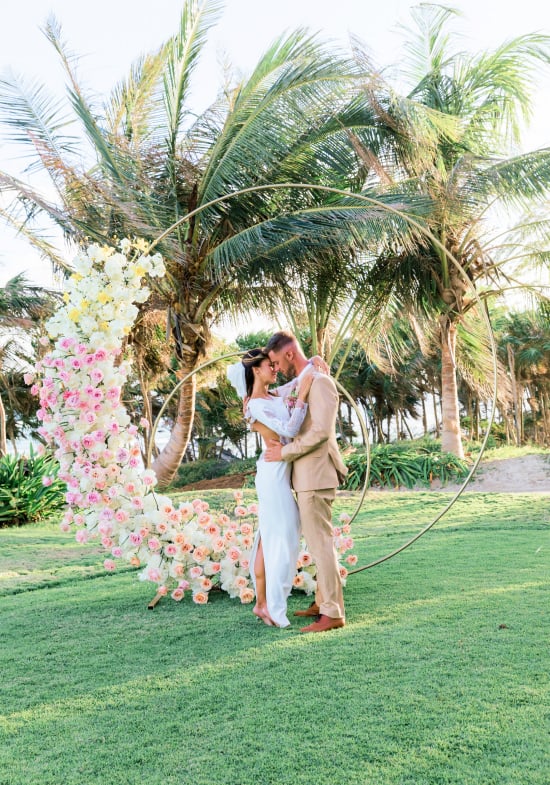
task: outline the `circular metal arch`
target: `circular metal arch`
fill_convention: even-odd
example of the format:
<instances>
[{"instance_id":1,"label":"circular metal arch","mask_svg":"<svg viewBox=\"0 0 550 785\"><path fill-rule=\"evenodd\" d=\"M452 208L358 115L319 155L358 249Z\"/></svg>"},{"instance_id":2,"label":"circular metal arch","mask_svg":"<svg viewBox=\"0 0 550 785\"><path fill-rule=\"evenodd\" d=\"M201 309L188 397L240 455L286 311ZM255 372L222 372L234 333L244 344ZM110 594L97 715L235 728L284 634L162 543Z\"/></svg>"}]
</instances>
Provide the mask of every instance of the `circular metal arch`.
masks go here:
<instances>
[{"instance_id":1,"label":"circular metal arch","mask_svg":"<svg viewBox=\"0 0 550 785\"><path fill-rule=\"evenodd\" d=\"M463 483L445 507L419 532L399 547L382 557L348 572L349 576L378 565L392 558L409 547L433 527L449 510L461 496L479 465L487 444L495 413L497 396L497 355L494 334L488 313L476 289L460 263L432 232L411 216L374 198L332 187L310 184L286 182L281 183L251 186L214 199L189 212L164 231L152 242L147 251L148 254L166 237L183 224L209 207L229 201L238 196L259 191L288 189L303 190L312 190L349 197L399 217L417 230L441 251L459 272L463 280L468 286L480 310L487 329L491 350L493 369L493 391L491 411L485 436L482 442L479 454ZM159 420L168 402L182 384L199 371L223 359L234 357L240 353L232 353L211 360L198 367L179 381L166 400L155 421L151 434L150 444L147 456L147 465L149 465L153 443ZM359 504L354 513L353 518L357 515L366 494L370 472L370 451L369 449L366 477ZM351 397L339 384L339 388L350 401ZM359 415L358 408L353 400L355 411ZM364 420L360 417L362 429ZM366 443L368 447L368 437Z\"/></svg>"},{"instance_id":2,"label":"circular metal arch","mask_svg":"<svg viewBox=\"0 0 550 785\"><path fill-rule=\"evenodd\" d=\"M151 463L152 451L157 431L162 417L170 401L179 390L182 385L196 374L206 368L216 364L220 361L242 356L246 352L234 352L218 356L202 364L189 373L178 382L166 397L160 410L156 417L151 430L146 458L146 467L150 469ZM356 517L360 510L368 488L370 476L371 457L367 426L362 413L354 400L338 380L334 380L339 391L346 399L354 410L359 421L366 449L367 461L366 471L362 489L359 499L350 521L350 525Z\"/></svg>"}]
</instances>

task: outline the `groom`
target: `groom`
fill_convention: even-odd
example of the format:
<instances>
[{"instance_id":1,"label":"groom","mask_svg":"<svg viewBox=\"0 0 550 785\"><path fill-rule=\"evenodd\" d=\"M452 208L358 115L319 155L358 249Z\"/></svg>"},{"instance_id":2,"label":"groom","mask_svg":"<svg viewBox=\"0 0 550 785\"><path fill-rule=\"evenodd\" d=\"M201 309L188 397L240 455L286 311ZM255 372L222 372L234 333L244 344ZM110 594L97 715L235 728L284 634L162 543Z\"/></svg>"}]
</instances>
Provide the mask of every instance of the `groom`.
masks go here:
<instances>
[{"instance_id":1,"label":"groom","mask_svg":"<svg viewBox=\"0 0 550 785\"><path fill-rule=\"evenodd\" d=\"M296 493L302 529L309 549L317 565L317 583L316 600L307 610L295 612L299 616L320 616L311 625L302 628L301 632L320 632L344 626L345 619L343 595L338 562L333 540L332 521L332 504L336 494L336 488L348 472L340 456L335 434L335 427L338 404L338 395L334 381L329 375L316 374L308 395L308 411L301 429L292 442L284 446L272 439L264 457L268 461L287 461L293 463L292 484ZM265 349L276 370L280 370L286 378L296 378L297 386L309 364L295 336L288 331L279 331L272 336Z\"/></svg>"}]
</instances>

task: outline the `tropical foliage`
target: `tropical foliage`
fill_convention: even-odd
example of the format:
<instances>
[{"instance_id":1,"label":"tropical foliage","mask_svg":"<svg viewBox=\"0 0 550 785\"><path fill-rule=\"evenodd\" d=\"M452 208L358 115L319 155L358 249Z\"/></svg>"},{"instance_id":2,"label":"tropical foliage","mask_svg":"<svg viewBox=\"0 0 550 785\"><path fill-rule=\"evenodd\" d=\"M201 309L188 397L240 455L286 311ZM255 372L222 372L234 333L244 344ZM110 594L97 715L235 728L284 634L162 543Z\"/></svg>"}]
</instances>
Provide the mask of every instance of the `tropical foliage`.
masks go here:
<instances>
[{"instance_id":1,"label":"tropical foliage","mask_svg":"<svg viewBox=\"0 0 550 785\"><path fill-rule=\"evenodd\" d=\"M439 480L443 485L465 479L469 469L467 462L449 453L441 453L439 444L424 442L409 446L399 445L376 445L372 448L370 458L369 485L382 488L412 488L416 486L430 487L434 480ZM347 490L358 490L364 486L368 462L366 452L357 452L346 457L345 462L349 470L345 485Z\"/></svg>"},{"instance_id":2,"label":"tropical foliage","mask_svg":"<svg viewBox=\"0 0 550 785\"><path fill-rule=\"evenodd\" d=\"M61 508L65 502L65 483L57 478L58 464L51 456L38 456L31 453L31 456L20 456L6 455L0 458L0 527L21 525L42 520L49 517Z\"/></svg>"},{"instance_id":3,"label":"tropical foliage","mask_svg":"<svg viewBox=\"0 0 550 785\"><path fill-rule=\"evenodd\" d=\"M56 299L54 294L27 282L22 274L18 274L8 281L0 290L0 457L7 455L7 435L14 444L17 436L22 434L24 429L37 424L34 414L36 410L23 379L23 373L30 368L39 348L37 341L45 318L52 313Z\"/></svg>"}]
</instances>

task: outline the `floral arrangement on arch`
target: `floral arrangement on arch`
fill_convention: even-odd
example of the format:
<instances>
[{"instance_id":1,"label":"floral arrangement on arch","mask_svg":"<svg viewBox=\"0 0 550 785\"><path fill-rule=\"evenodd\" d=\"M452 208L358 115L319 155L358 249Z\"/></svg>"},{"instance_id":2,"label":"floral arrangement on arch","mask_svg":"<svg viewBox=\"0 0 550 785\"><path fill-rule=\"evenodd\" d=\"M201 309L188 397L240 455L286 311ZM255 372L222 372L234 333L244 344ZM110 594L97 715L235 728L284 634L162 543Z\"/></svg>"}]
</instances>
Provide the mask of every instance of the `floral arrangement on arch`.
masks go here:
<instances>
[{"instance_id":1,"label":"floral arrangement on arch","mask_svg":"<svg viewBox=\"0 0 550 785\"><path fill-rule=\"evenodd\" d=\"M144 303L151 293L143 278L164 276L165 268L160 254L148 255L144 243L122 240L118 249L93 244L77 254L61 307L48 322L48 352L25 379L39 399L40 436L53 448L60 465L58 477L67 484L66 509L60 527L65 531L75 530L78 543L98 538L108 553L103 565L107 571L114 571L120 558L140 569L139 579L153 582L162 596L170 592L173 600L181 600L188 589L197 604L205 604L214 585L246 603L255 599L250 577L250 559L257 522L257 504L243 505L241 492L236 490L234 515L211 512L207 503L200 499L175 505L167 496L155 493L156 474L143 466L138 436L140 428L147 429L150 424L142 418L140 426L133 425L120 396L131 365L123 355L123 345L138 315L137 303ZM315 565L306 549L300 554L294 585L310 594L315 588ZM353 547L348 516L343 515L335 532L335 544L341 559ZM352 553L344 559L349 566L358 561ZM348 569L341 563L341 577L344 582Z\"/></svg>"}]
</instances>

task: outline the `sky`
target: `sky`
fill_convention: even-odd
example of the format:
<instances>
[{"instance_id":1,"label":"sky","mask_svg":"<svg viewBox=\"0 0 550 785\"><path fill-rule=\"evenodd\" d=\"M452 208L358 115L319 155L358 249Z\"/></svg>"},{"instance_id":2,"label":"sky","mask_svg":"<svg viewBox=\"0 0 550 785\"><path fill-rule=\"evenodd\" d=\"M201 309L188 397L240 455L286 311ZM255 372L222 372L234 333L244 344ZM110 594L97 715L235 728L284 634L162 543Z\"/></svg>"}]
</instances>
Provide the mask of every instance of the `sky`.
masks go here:
<instances>
[{"instance_id":1,"label":"sky","mask_svg":"<svg viewBox=\"0 0 550 785\"><path fill-rule=\"evenodd\" d=\"M62 24L64 38L72 50L81 56L79 71L83 83L94 92L105 95L127 72L132 62L142 53L154 49L176 30L181 8L181 0L95 0L91 4L70 0L20 0L16 3L3 0L0 9L0 29L3 33L0 51L0 79L10 70L37 79L56 93L63 94L63 76L56 54L39 29L52 12ZM227 60L244 72L249 71L267 46L281 33L304 26L345 44L350 33L362 39L370 49L376 62L383 66L398 61L402 38L397 25L410 23L410 8L418 2L409 0L243 0L226 0L225 8L218 24L212 31L195 79L194 101L197 112L203 109L214 99L221 78L223 61ZM473 52L493 48L515 36L536 31L550 34L550 7L546 0L449 0L446 4L458 9L463 16L452 26L462 35L462 48ZM49 265L8 229L0 224L0 286L16 273L25 272L28 280L49 287L54 283ZM550 65L540 76L536 89L536 107L531 127L524 134L522 147L526 150L550 145ZM0 168L20 177L25 163L16 157L13 150L0 143Z\"/></svg>"}]
</instances>

